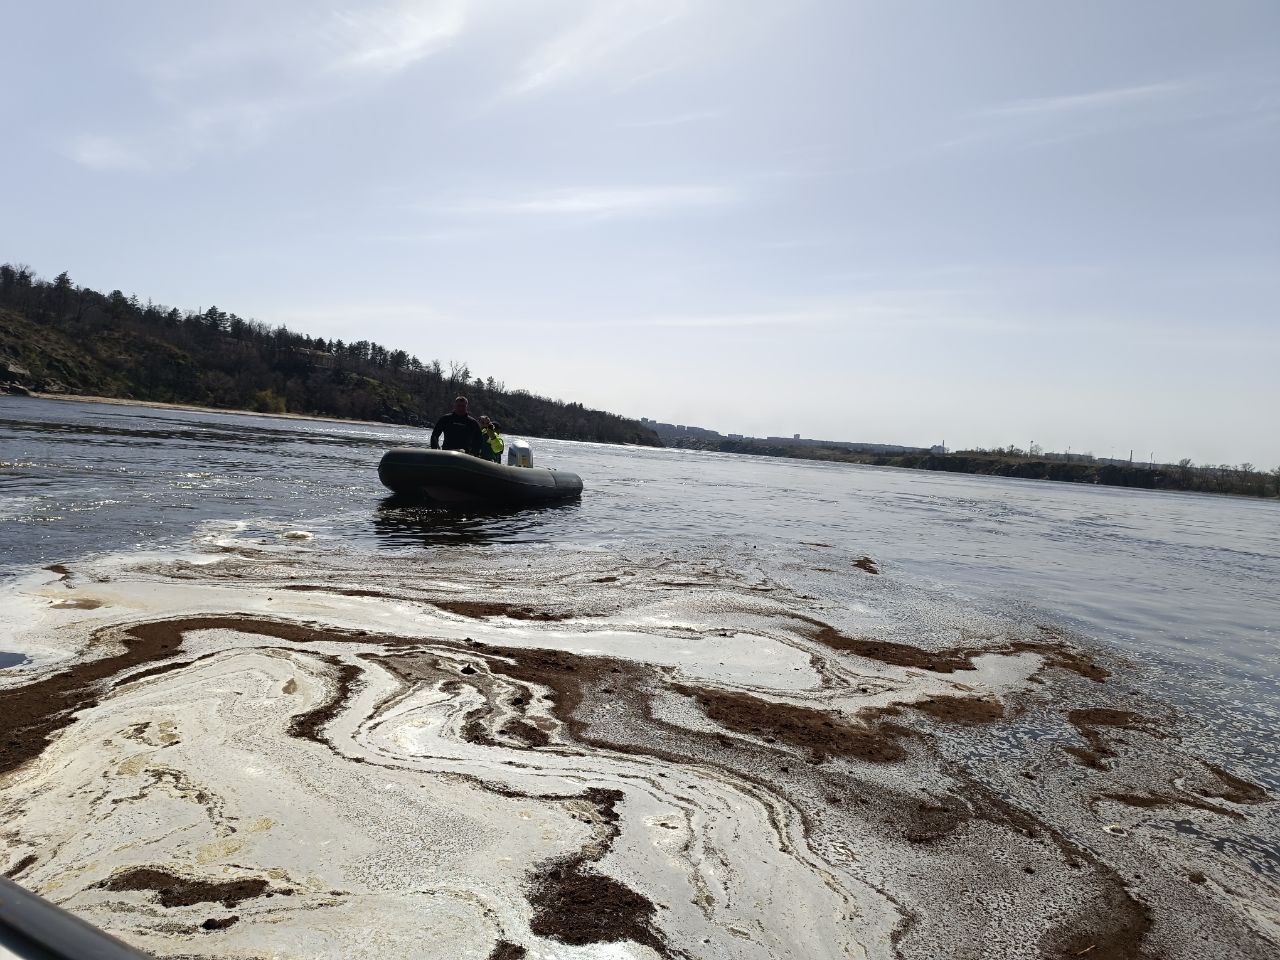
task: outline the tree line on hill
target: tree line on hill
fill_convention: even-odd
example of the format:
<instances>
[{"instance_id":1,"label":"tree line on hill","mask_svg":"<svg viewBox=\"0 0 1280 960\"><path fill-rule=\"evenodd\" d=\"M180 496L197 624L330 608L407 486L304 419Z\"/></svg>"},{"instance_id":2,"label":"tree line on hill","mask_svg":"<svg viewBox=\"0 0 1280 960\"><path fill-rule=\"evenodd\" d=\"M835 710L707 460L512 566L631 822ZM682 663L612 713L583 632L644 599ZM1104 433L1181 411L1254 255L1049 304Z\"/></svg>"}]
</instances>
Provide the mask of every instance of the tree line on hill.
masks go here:
<instances>
[{"instance_id":1,"label":"tree line on hill","mask_svg":"<svg viewBox=\"0 0 1280 960\"><path fill-rule=\"evenodd\" d=\"M106 294L74 284L65 272L50 281L40 278L27 266L0 264L0 381L12 388L278 413L287 412L423 426L449 410L453 396L465 392L475 409L499 420L508 433L576 440L661 445L654 433L634 420L508 387L491 377L479 378L465 363L430 361L366 340L325 339L275 327L212 307L199 311L163 307L116 290Z\"/></svg>"},{"instance_id":2,"label":"tree line on hill","mask_svg":"<svg viewBox=\"0 0 1280 960\"><path fill-rule=\"evenodd\" d=\"M1058 471L1074 471L1086 481L1117 485L1263 497L1280 497L1280 465L1270 470L1257 468L1251 461L1238 464L1195 464L1191 458L1184 458L1175 463L1149 463L1098 458L1091 453L1044 453L1036 444L1025 450L1012 445L1004 448L958 451L954 457L971 457L1017 464L1041 464L1037 468L1049 479L1057 479L1049 474Z\"/></svg>"}]
</instances>

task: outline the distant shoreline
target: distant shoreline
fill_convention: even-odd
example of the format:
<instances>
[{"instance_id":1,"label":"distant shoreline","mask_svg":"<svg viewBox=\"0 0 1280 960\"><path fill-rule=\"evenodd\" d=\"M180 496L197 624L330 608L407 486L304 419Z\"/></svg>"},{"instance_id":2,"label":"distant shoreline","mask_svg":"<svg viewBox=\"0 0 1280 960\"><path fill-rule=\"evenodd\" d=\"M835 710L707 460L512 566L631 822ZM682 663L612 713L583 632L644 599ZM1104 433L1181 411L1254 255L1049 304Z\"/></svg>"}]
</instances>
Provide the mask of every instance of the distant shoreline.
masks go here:
<instances>
[{"instance_id":1,"label":"distant shoreline","mask_svg":"<svg viewBox=\"0 0 1280 960\"><path fill-rule=\"evenodd\" d=\"M1167 473L1159 470L1139 470L1094 465L1087 476L1065 464L1018 457L965 454L886 455L856 454L825 447L802 451L781 447L755 447L749 443L726 443L719 445L665 444L659 449L729 453L768 459L782 459L886 467L932 473L938 472L1037 480L1066 484L1227 496L1266 501L1280 500L1279 495L1226 489L1198 489L1181 485ZM429 433L431 427L319 415L269 412L77 394L55 394L31 391L26 396L38 399L277 419L411 429ZM593 441L619 446L634 446L614 441ZM1066 470L1055 476L1050 474L1065 466Z\"/></svg>"},{"instance_id":2,"label":"distant shoreline","mask_svg":"<svg viewBox=\"0 0 1280 960\"><path fill-rule=\"evenodd\" d=\"M1280 474L1210 466L1119 464L1094 460L1066 460L996 451L961 451L950 453L919 452L899 454L853 451L833 445L812 444L808 446L735 439L708 440L696 438L686 442L667 443L675 448L830 463L844 463L979 476L990 476L1081 485L1241 497L1274 502L1280 499Z\"/></svg>"}]
</instances>

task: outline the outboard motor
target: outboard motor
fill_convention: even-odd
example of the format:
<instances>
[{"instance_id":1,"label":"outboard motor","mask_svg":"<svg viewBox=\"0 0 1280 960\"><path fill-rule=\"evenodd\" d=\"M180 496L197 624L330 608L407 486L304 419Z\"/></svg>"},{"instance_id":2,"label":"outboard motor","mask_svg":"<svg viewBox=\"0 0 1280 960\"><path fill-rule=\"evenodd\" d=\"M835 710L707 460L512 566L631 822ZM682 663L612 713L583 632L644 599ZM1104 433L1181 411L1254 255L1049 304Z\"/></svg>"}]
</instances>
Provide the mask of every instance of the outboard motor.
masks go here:
<instances>
[{"instance_id":1,"label":"outboard motor","mask_svg":"<svg viewBox=\"0 0 1280 960\"><path fill-rule=\"evenodd\" d=\"M533 464L531 447L527 442L520 440L509 440L507 444L507 466L532 468Z\"/></svg>"}]
</instances>

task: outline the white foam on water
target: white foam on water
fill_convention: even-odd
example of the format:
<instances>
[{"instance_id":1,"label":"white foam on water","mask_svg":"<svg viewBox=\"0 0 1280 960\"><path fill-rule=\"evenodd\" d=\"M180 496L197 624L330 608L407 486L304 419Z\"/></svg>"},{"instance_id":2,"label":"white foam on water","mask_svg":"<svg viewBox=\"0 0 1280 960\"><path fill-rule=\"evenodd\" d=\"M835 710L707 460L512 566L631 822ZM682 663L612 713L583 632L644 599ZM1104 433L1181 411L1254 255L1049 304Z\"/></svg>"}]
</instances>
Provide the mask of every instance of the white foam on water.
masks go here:
<instances>
[{"instance_id":1,"label":"white foam on water","mask_svg":"<svg viewBox=\"0 0 1280 960\"><path fill-rule=\"evenodd\" d=\"M981 937L995 955L1032 956L1051 921L1087 904L1090 888L1075 883L1058 844L988 812L1015 801L1090 856L1141 869L1170 956L1178 956L1179 923L1247 923L1273 937L1277 891L1200 844L1172 849L1138 821L1138 807L1089 801L1102 788L1054 742L1035 743L988 771L993 788L931 748L930 727L910 707L935 696L1002 698L1012 715L1088 703L1100 684L1044 672L1045 654L977 654L970 669L945 673L841 654L813 640L814 606L793 592L718 562L623 559L605 550L457 552L431 559L352 559L293 525L208 524L190 549L127 552L77 561L66 579L41 571L9 586L0 623L0 648L32 654L33 663L0 675L9 686L121 649L109 629L180 617L232 618L185 633L178 668L100 690L36 759L0 779L0 813L12 863L33 854L21 882L151 952L224 956L485 958L497 941L520 944L535 958L652 960L655 949L629 940L572 945L535 933L534 882L545 865L590 854L586 866L654 904L653 930L681 956L736 959L924 956ZM537 683L528 691L498 668L528 650L635 665L652 681L741 694L857 723L890 710L910 757L897 764L819 757L760 731L728 728L682 694L655 695L640 721L670 733L674 746L628 740L628 714L585 703L596 742L573 736ZM143 866L207 881L264 880L273 895L164 908L148 890L107 890L106 881ZM907 600L890 582L853 579L841 607L843 628L902 633ZM928 613L937 637L1000 645L1017 627L940 608ZM460 616L434 604L472 598L553 611L560 620ZM340 668L354 672L357 685L313 740L290 734L294 722L335 697ZM1218 915L1174 897L1193 859L1215 877ZM960 808L966 815L929 840L904 838L898 820L911 827ZM534 749L501 733L512 718L538 726L549 742ZM300 639L278 640L254 621L307 625ZM985 742L999 727L948 728L937 735ZM1038 795L1020 773L1025 766L1054 784ZM488 741L467 735L467 724L488 712ZM1115 778L1141 762L1117 746ZM1194 808L1178 812L1216 825L1221 816ZM898 809L857 805L883 793ZM214 931L199 924L236 915L235 923ZM607 815L590 791L615 797ZM1033 874L1044 893L1021 898Z\"/></svg>"}]
</instances>

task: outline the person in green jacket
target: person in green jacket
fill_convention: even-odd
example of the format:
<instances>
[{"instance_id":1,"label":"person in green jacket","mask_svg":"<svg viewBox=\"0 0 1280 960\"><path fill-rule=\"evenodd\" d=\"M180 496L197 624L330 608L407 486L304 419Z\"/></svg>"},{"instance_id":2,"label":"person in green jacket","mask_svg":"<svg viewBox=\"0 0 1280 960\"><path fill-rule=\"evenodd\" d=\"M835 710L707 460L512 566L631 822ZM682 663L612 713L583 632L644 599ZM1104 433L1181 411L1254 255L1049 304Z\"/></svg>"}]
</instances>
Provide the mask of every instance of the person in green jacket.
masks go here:
<instances>
[{"instance_id":1,"label":"person in green jacket","mask_svg":"<svg viewBox=\"0 0 1280 960\"><path fill-rule=\"evenodd\" d=\"M485 441L481 449L482 456L491 461L497 463L502 463L502 455L505 448L505 442L500 433L500 424L487 417L480 417L480 423L482 435Z\"/></svg>"}]
</instances>

